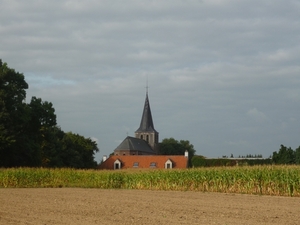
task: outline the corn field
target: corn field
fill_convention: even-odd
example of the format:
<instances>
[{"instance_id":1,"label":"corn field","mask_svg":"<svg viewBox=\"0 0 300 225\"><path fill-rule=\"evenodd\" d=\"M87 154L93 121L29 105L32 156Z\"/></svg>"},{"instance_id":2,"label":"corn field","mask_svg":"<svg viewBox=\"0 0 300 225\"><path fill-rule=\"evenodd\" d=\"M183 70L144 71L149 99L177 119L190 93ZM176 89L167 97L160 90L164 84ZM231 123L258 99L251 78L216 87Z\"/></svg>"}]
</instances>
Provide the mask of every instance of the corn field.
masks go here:
<instances>
[{"instance_id":1,"label":"corn field","mask_svg":"<svg viewBox=\"0 0 300 225\"><path fill-rule=\"evenodd\" d=\"M300 166L255 166L253 167L228 167L206 168L171 170L125 170L111 171L89 170L61 169L33 168L24 168L0 169L0 188L50 188L67 187L90 188L115 189L131 189L154 190L181 191L218 192L227 193L239 193L265 195L288 196L300 196Z\"/></svg>"}]
</instances>

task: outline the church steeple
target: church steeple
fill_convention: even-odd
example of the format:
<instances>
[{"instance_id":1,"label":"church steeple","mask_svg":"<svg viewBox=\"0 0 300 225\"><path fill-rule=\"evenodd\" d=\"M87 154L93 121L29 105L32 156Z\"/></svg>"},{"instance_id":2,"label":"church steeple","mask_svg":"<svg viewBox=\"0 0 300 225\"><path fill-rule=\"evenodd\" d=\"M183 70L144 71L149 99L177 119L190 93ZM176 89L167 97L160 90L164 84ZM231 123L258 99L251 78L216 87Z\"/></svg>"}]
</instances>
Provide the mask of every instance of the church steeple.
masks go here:
<instances>
[{"instance_id":1,"label":"church steeple","mask_svg":"<svg viewBox=\"0 0 300 225\"><path fill-rule=\"evenodd\" d=\"M152 131L150 132L157 131L154 128L154 126L151 111L148 95L148 91L146 94L146 97L143 112L139 129L135 132L147 132Z\"/></svg>"},{"instance_id":2,"label":"church steeple","mask_svg":"<svg viewBox=\"0 0 300 225\"><path fill-rule=\"evenodd\" d=\"M145 100L143 112L141 120L140 127L136 130L135 135L136 138L139 138L144 140L147 141L154 151L157 152L158 150L158 132L155 130L153 121L152 116L149 100L148 95L148 87L147 85L146 98Z\"/></svg>"}]
</instances>

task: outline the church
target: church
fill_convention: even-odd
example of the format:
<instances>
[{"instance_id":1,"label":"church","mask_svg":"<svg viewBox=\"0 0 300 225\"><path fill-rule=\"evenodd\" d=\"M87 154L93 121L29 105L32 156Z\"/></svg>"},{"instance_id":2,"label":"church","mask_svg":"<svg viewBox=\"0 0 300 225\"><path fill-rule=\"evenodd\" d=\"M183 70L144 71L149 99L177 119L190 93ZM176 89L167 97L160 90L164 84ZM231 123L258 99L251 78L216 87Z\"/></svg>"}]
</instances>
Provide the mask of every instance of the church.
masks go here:
<instances>
[{"instance_id":1,"label":"church","mask_svg":"<svg viewBox=\"0 0 300 225\"><path fill-rule=\"evenodd\" d=\"M178 168L187 168L188 164L188 152L186 151L184 155L159 155L159 133L155 130L153 121L152 116L148 94L148 91L147 91L141 120L139 128L135 132L135 137L127 136L115 150L113 155L108 158L104 155L102 162L98 167L100 169L116 169L139 168L163 168L167 169Z\"/></svg>"},{"instance_id":2,"label":"church","mask_svg":"<svg viewBox=\"0 0 300 225\"><path fill-rule=\"evenodd\" d=\"M139 128L135 132L135 137L126 137L124 141L114 150L114 155L157 155L158 153L159 133L155 130L153 122L151 110L148 96L148 92L146 92L146 97L142 116Z\"/></svg>"}]
</instances>

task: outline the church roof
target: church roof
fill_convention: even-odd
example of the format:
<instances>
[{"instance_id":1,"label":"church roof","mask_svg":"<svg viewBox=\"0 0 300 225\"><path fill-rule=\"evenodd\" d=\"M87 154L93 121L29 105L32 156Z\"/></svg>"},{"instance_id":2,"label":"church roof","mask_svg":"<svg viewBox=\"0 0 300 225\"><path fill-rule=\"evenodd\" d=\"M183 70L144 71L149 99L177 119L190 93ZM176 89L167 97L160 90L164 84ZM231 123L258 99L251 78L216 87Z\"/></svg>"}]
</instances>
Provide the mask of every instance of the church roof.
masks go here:
<instances>
[{"instance_id":1,"label":"church roof","mask_svg":"<svg viewBox=\"0 0 300 225\"><path fill-rule=\"evenodd\" d=\"M136 168L154 168L161 169L165 168L165 163L171 161L173 165L172 167L176 169L181 168L187 168L188 166L188 157L185 157L182 155L138 155L118 156L114 155L112 156L111 156L104 162L98 166L98 169L114 169L114 161L115 163L118 159L121 163L121 169Z\"/></svg>"},{"instance_id":2,"label":"church roof","mask_svg":"<svg viewBox=\"0 0 300 225\"><path fill-rule=\"evenodd\" d=\"M135 150L142 151L142 152L155 154L155 153L148 143L145 140L128 136L123 140L123 142L114 150Z\"/></svg>"},{"instance_id":3,"label":"church roof","mask_svg":"<svg viewBox=\"0 0 300 225\"><path fill-rule=\"evenodd\" d=\"M154 128L154 126L151 112L149 100L148 95L148 91L146 94L146 97L143 112L141 121L140 126L136 131L137 132L157 132Z\"/></svg>"}]
</instances>

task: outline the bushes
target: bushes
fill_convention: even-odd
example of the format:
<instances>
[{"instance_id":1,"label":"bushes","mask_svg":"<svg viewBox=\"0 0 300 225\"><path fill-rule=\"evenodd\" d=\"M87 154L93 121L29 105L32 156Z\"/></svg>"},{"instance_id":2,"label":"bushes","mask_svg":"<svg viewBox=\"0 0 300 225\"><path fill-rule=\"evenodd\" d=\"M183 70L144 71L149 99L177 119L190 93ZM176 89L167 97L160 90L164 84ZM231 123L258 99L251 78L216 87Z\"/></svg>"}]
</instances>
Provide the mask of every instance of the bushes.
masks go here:
<instances>
[{"instance_id":1,"label":"bushes","mask_svg":"<svg viewBox=\"0 0 300 225\"><path fill-rule=\"evenodd\" d=\"M232 160L227 158L209 159L205 158L202 156L194 156L191 161L193 167L213 167L228 166L232 166L236 165L236 160Z\"/></svg>"},{"instance_id":2,"label":"bushes","mask_svg":"<svg viewBox=\"0 0 300 225\"><path fill-rule=\"evenodd\" d=\"M268 165L272 164L272 160L270 159L244 159L242 158L238 159L222 158L212 159L208 159L202 156L195 156L191 159L192 165L192 167L210 167L229 166L234 166L239 165L239 166L243 165L245 166L250 165L248 166L259 165Z\"/></svg>"}]
</instances>

